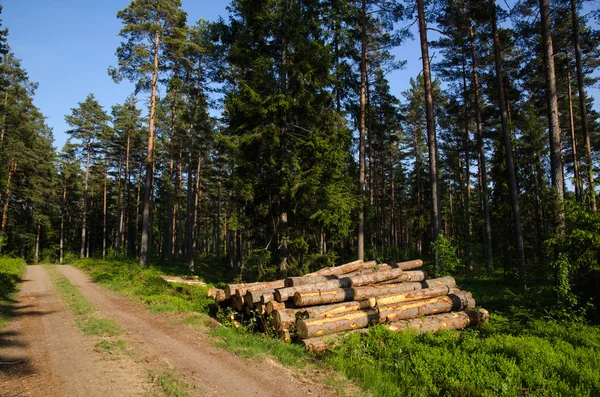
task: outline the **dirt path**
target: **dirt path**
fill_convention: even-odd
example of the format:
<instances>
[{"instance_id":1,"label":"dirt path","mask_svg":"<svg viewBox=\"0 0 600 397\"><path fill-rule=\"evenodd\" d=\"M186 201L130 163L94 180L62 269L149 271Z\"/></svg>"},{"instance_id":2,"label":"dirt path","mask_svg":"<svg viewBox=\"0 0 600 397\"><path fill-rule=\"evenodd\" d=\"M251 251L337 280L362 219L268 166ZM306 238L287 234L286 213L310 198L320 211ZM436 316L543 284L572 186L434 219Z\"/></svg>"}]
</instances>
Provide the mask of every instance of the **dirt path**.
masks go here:
<instances>
[{"instance_id":1,"label":"dirt path","mask_svg":"<svg viewBox=\"0 0 600 397\"><path fill-rule=\"evenodd\" d=\"M120 395L125 396L143 395L149 390L148 375L141 364L136 364L129 356L109 360L93 350L94 341L83 336L76 326L73 317L61 301L45 269L40 266L29 266L14 310L14 317L9 326L0 332L0 396L94 396L103 397Z\"/></svg>"},{"instance_id":2,"label":"dirt path","mask_svg":"<svg viewBox=\"0 0 600 397\"><path fill-rule=\"evenodd\" d=\"M328 396L334 394L330 389L299 379L289 370L269 362L259 362L243 359L221 349L216 348L200 333L188 327L172 325L166 318L152 313L122 297L108 291L91 282L86 274L75 268L68 266L56 266L84 296L100 309L103 314L117 321L126 330L126 338L133 348L143 356L143 360L149 364L161 366L184 376L185 381L196 386L195 394L203 396L308 396Z\"/></svg>"}]
</instances>

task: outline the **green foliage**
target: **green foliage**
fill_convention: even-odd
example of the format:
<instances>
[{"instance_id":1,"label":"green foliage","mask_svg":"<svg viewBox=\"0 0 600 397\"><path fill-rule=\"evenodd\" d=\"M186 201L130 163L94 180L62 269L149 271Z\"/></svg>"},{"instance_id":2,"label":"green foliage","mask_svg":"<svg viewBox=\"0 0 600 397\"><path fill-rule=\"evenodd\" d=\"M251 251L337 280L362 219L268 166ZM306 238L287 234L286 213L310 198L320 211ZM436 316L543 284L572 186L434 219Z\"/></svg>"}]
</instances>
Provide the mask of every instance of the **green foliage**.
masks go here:
<instances>
[{"instance_id":1,"label":"green foliage","mask_svg":"<svg viewBox=\"0 0 600 397\"><path fill-rule=\"evenodd\" d=\"M443 276L451 274L463 266L462 260L458 257L456 244L452 238L446 236L442 233L440 233L436 241L431 244L432 255L437 258L436 276Z\"/></svg>"},{"instance_id":2,"label":"green foliage","mask_svg":"<svg viewBox=\"0 0 600 397\"><path fill-rule=\"evenodd\" d=\"M77 260L74 265L89 272L95 282L105 285L114 290L122 291L142 302L149 305L154 312L164 312L191 311L206 312L208 307L212 300L207 297L207 287L180 285L175 286L164 281L160 276L167 273L174 274L156 266L140 267L136 260L105 261L101 260L88 259L86 260Z\"/></svg>"},{"instance_id":3,"label":"green foliage","mask_svg":"<svg viewBox=\"0 0 600 397\"><path fill-rule=\"evenodd\" d=\"M150 381L155 384L159 386L166 396L171 397L185 397L189 395L188 388L189 390L189 385L182 379L178 376L168 372L162 372L158 373L154 371L150 370L148 373Z\"/></svg>"},{"instance_id":4,"label":"green foliage","mask_svg":"<svg viewBox=\"0 0 600 397\"><path fill-rule=\"evenodd\" d=\"M586 210L576 203L567 200L566 207L567 230L563 237L556 237L546 241L548 248L560 254L552 264L555 276L555 282L554 289L557 299L551 310L552 315L559 318L572 320L583 319L586 314L596 321L600 318L600 312L597 304L600 300L600 292L597 287L600 277L600 214Z\"/></svg>"},{"instance_id":5,"label":"green foliage","mask_svg":"<svg viewBox=\"0 0 600 397\"><path fill-rule=\"evenodd\" d=\"M24 260L20 258L0 257L0 299L6 299L11 293L15 292L17 288L17 284L25 270L26 264Z\"/></svg>"},{"instance_id":6,"label":"green foliage","mask_svg":"<svg viewBox=\"0 0 600 397\"><path fill-rule=\"evenodd\" d=\"M116 321L109 319L105 318L101 318L93 315L89 315L83 317L76 320L76 323L84 335L90 335L103 336L107 337L120 335L123 331Z\"/></svg>"},{"instance_id":7,"label":"green foliage","mask_svg":"<svg viewBox=\"0 0 600 397\"><path fill-rule=\"evenodd\" d=\"M595 357L600 353L600 328L581 324L565 323L544 319L528 310L521 304L538 305L530 299L515 300L511 285L501 282L496 274L469 278L469 283L461 284L462 288L471 290L482 306L490 309L492 319L481 328L461 331L441 331L434 334L419 335L412 332L390 332L383 326L373 327L367 335L352 334L346 342L325 358L335 368L377 396L428 396L451 395L476 396L565 395L594 396L600 392L600 364Z\"/></svg>"},{"instance_id":8,"label":"green foliage","mask_svg":"<svg viewBox=\"0 0 600 397\"><path fill-rule=\"evenodd\" d=\"M222 326L214 328L210 331L211 336L219 338L217 345L244 357L250 357L261 360L268 356L276 358L281 363L289 366L300 367L306 364L307 360L310 356L302 346L294 344L287 344L281 341L265 335L259 335L251 332L245 327L238 328Z\"/></svg>"},{"instance_id":9,"label":"green foliage","mask_svg":"<svg viewBox=\"0 0 600 397\"><path fill-rule=\"evenodd\" d=\"M26 264L24 260L20 258L11 258L3 256L0 259L0 329L6 325L10 316L14 302L13 296L15 296L19 282L26 269Z\"/></svg>"},{"instance_id":10,"label":"green foliage","mask_svg":"<svg viewBox=\"0 0 600 397\"><path fill-rule=\"evenodd\" d=\"M121 339L115 340L103 339L95 344L95 349L100 350L98 351L103 351L109 354L122 354L127 352L127 342Z\"/></svg>"}]
</instances>

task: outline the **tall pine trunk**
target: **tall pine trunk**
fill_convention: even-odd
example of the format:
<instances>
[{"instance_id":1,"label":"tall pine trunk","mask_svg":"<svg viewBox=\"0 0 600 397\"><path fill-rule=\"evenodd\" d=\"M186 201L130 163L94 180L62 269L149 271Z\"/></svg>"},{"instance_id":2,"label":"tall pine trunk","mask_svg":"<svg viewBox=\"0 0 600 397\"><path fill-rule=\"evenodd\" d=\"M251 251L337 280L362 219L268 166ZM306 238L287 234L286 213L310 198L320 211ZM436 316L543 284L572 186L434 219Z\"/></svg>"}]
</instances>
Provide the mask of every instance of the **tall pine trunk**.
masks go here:
<instances>
[{"instance_id":1,"label":"tall pine trunk","mask_svg":"<svg viewBox=\"0 0 600 397\"><path fill-rule=\"evenodd\" d=\"M106 259L106 245L107 223L107 176L108 166L106 157L106 153L105 156L104 180L103 187L103 233L102 240L103 238L102 245L102 259Z\"/></svg>"},{"instance_id":2,"label":"tall pine trunk","mask_svg":"<svg viewBox=\"0 0 600 397\"><path fill-rule=\"evenodd\" d=\"M438 179L437 152L436 133L434 113L434 106L431 79L431 71L428 51L427 30L425 17L423 0L417 0L417 4L419 28L421 52L423 67L426 118L428 142L430 179L432 198L432 241L436 241L441 229L441 208L439 184Z\"/></svg>"},{"instance_id":3,"label":"tall pine trunk","mask_svg":"<svg viewBox=\"0 0 600 397\"><path fill-rule=\"evenodd\" d=\"M81 247L80 254L80 258L84 258L86 255L86 232L87 216L88 194L88 187L89 173L91 150L91 140L92 139L88 138L87 143L87 154L85 174L84 183L84 198L82 220Z\"/></svg>"},{"instance_id":4,"label":"tall pine trunk","mask_svg":"<svg viewBox=\"0 0 600 397\"><path fill-rule=\"evenodd\" d=\"M576 59L576 70L579 100L579 106L583 139L584 139L586 162L586 170L588 182L588 197L591 210L595 212L597 209L595 187L591 154L591 147L586 104L586 96L584 86L584 81L579 33L579 25L576 4L576 0L571 0L572 25Z\"/></svg>"},{"instance_id":5,"label":"tall pine trunk","mask_svg":"<svg viewBox=\"0 0 600 397\"><path fill-rule=\"evenodd\" d=\"M549 132L550 152L551 179L555 194L554 213L554 218L557 235L562 236L565 232L564 195L564 174L562 161L561 144L561 132L559 122L558 95L557 94L553 47L551 34L550 15L549 4L548 0L540 0L540 9L542 28L542 39L544 51L546 95L548 115Z\"/></svg>"},{"instance_id":6,"label":"tall pine trunk","mask_svg":"<svg viewBox=\"0 0 600 397\"><path fill-rule=\"evenodd\" d=\"M502 133L503 133L509 185L511 205L513 212L513 226L518 264L519 280L521 288L525 288L527 276L525 263L523 233L522 229L520 207L518 195L518 190L512 148L511 135L509 130L507 109L506 109L501 56L501 50L497 28L497 22L495 0L492 0L492 29L494 49L494 54L499 105L501 117Z\"/></svg>"},{"instance_id":7,"label":"tall pine trunk","mask_svg":"<svg viewBox=\"0 0 600 397\"><path fill-rule=\"evenodd\" d=\"M359 205L358 245L357 259L364 260L364 232L365 220L364 207L365 203L364 197L366 184L365 171L365 146L366 112L366 84L367 64L366 47L367 43L366 26L366 0L362 0L361 7L361 52L360 75L360 109L359 142L359 196L360 200Z\"/></svg>"},{"instance_id":8,"label":"tall pine trunk","mask_svg":"<svg viewBox=\"0 0 600 397\"><path fill-rule=\"evenodd\" d=\"M568 64L567 69L568 97L569 105L570 136L571 144L571 150L574 172L574 185L576 197L576 202L581 203L582 201L582 191L579 159L577 153L577 142L575 134L575 128L573 106L573 101L571 85L571 79L570 68Z\"/></svg>"},{"instance_id":9,"label":"tall pine trunk","mask_svg":"<svg viewBox=\"0 0 600 397\"><path fill-rule=\"evenodd\" d=\"M8 172L5 193L4 203L2 215L2 219L0 223L0 234L3 234L6 226L8 213L8 209L11 195L11 180L13 176L17 169L17 164L15 161L9 160Z\"/></svg>"},{"instance_id":10,"label":"tall pine trunk","mask_svg":"<svg viewBox=\"0 0 600 397\"><path fill-rule=\"evenodd\" d=\"M153 155L154 131L154 124L158 75L159 57L159 33L155 33L154 48L154 55L151 86L150 108L149 115L149 125L146 164L145 165L146 170L143 208L142 217L142 232L140 246L140 266L148 266L149 248L150 209L150 204L153 186L153 173L154 169L153 164L154 160Z\"/></svg>"},{"instance_id":11,"label":"tall pine trunk","mask_svg":"<svg viewBox=\"0 0 600 397\"><path fill-rule=\"evenodd\" d=\"M484 222L484 238L485 254L488 272L493 272L493 262L492 247L491 226L489 204L488 183L484 141L483 138L483 126L481 110L481 104L477 63L477 59L475 45L475 34L471 17L471 3L469 0L469 28L472 70L473 76L473 80L474 102L476 117L477 141L479 166L481 197Z\"/></svg>"}]
</instances>

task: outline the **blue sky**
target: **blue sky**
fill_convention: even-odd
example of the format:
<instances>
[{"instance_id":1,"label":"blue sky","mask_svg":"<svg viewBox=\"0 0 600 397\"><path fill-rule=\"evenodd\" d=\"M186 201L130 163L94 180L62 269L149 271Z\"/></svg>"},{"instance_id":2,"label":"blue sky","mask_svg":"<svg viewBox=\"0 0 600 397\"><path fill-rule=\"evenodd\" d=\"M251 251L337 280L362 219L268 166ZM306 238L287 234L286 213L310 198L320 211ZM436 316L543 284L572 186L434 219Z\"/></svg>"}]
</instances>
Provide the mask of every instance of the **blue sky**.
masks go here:
<instances>
[{"instance_id":1,"label":"blue sky","mask_svg":"<svg viewBox=\"0 0 600 397\"><path fill-rule=\"evenodd\" d=\"M28 72L31 81L38 82L39 86L35 99L35 104L47 118L47 124L53 128L56 147L60 150L67 138L65 131L69 128L64 121L65 115L91 92L109 113L112 105L123 102L133 90L133 86L125 81L117 86L107 74L108 65L116 65L115 52L120 42L118 34L123 24L116 18L116 13L127 6L131 0L3 0L2 24L9 29L8 41L13 51L22 61L23 68ZM421 70L420 51L417 41L408 41L395 51L400 58L408 61L406 69L393 72L388 76L392 92L400 98L402 92L408 88L410 77L416 76ZM188 22L192 23L202 18L212 21L221 16L226 17L229 0L182 0L183 8L188 14Z\"/></svg>"}]
</instances>

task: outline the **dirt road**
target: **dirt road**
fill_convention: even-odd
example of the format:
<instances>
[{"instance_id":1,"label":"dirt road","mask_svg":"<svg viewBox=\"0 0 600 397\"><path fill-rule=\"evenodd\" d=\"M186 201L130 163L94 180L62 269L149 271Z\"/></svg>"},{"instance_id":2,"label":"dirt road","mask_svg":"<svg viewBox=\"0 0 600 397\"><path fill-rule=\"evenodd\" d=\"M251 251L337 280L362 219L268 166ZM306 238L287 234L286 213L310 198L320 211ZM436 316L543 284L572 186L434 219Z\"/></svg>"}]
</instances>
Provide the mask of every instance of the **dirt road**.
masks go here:
<instances>
[{"instance_id":1,"label":"dirt road","mask_svg":"<svg viewBox=\"0 0 600 397\"><path fill-rule=\"evenodd\" d=\"M0 396L131 396L157 393L148 380L148 369L169 371L183 377L191 387L189 394L203 396L328 396L334 394L329 388L300 379L296 374L271 362L248 361L213 346L206 336L188 327L174 325L165 317L153 314L141 307L92 283L84 273L70 266L56 266L81 293L99 309L102 316L116 320L125 331L123 337L136 354L114 357L95 351L93 338L83 336L75 325L74 319L61 301L45 269L39 266L29 266L16 304L15 317L9 327L0 332Z\"/></svg>"}]
</instances>

